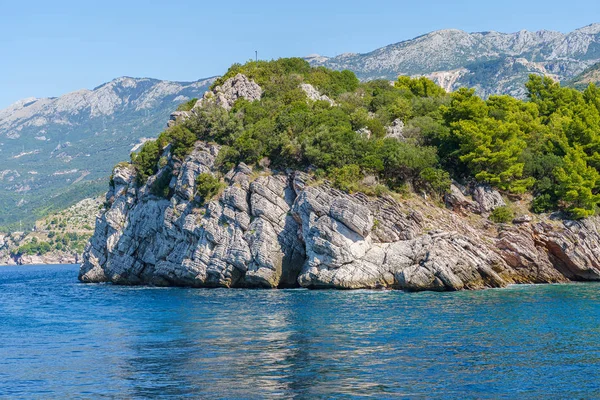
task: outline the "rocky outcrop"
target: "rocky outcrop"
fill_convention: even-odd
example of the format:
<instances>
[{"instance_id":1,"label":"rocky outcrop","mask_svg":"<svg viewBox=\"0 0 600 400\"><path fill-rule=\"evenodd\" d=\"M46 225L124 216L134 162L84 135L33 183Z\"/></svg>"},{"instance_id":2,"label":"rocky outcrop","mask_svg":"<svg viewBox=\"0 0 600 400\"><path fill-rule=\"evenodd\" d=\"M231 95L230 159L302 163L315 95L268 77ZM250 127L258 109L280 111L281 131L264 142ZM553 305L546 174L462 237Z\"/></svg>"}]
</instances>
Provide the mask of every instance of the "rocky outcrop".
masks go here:
<instances>
[{"instance_id":1,"label":"rocky outcrop","mask_svg":"<svg viewBox=\"0 0 600 400\"><path fill-rule=\"evenodd\" d=\"M262 95L262 90L260 86L242 74L238 74L235 76L228 79L221 85L217 86L211 91L207 92L201 100L196 103L194 109L204 107L208 104L214 104L228 110L232 108L237 99L242 98L252 101L260 99Z\"/></svg>"},{"instance_id":2,"label":"rocky outcrop","mask_svg":"<svg viewBox=\"0 0 600 400\"><path fill-rule=\"evenodd\" d=\"M137 189L133 170L125 165L117 166L113 176L114 185L106 196L112 204L98 219L95 233L86 249L80 275L81 281L202 287L248 287L263 288L292 287L353 289L362 288L393 288L413 291L479 289L517 283L565 282L571 280L600 280L600 223L596 217L580 222L569 221L505 226L495 235L473 227L465 228L465 221L431 230L426 227L436 224L435 218L417 210L407 210L391 197L370 198L362 194L347 194L324 184L315 184L306 173L294 171L270 174L257 172L242 163L225 176L227 186L219 196L200 206L202 200L194 193L195 177L202 172L214 172L214 161L220 149L217 145L197 142L194 151L180 164L173 159L143 186ZM169 199L157 197L148 188L163 173L171 174ZM437 208L449 221L464 218L452 211ZM469 200L457 189L456 197L463 196L457 204L466 204L465 212L476 203Z\"/></svg>"},{"instance_id":3,"label":"rocky outcrop","mask_svg":"<svg viewBox=\"0 0 600 400\"><path fill-rule=\"evenodd\" d=\"M141 187L137 186L133 167L121 163L114 169L112 186L106 196L109 208L98 217L94 234L86 248L78 279L84 282L112 282L118 284L146 284L163 286L272 288L291 287L352 289L365 288L388 288L415 291L430 290L441 291L501 287L514 283L541 283L577 280L600 280L600 221L597 217L578 222L549 220L534 224L526 218L517 225L493 225L484 216L505 202L499 193L486 186L477 186L471 191L474 201L467 198L469 191L455 184L445 200L452 210L441 208L424 200L417 203L398 201L390 196L371 198L361 193L349 194L333 188L326 182L317 183L302 171L256 171L242 163L224 177L226 187L213 199L202 199L196 192L196 177L202 173L216 174L215 161L220 150L218 145L199 141L183 161L171 157L167 146L167 163ZM235 96L260 96L253 83L238 75L201 101L228 107ZM169 181L167 198L154 195L151 189L155 182Z\"/></svg>"},{"instance_id":4,"label":"rocky outcrop","mask_svg":"<svg viewBox=\"0 0 600 400\"><path fill-rule=\"evenodd\" d=\"M388 138L392 138L400 140L404 140L405 139L403 135L404 125L403 121L401 119L397 118L392 122L390 126L386 127L386 137Z\"/></svg>"},{"instance_id":5,"label":"rocky outcrop","mask_svg":"<svg viewBox=\"0 0 600 400\"><path fill-rule=\"evenodd\" d=\"M175 112L171 113L169 119L167 123L167 127L170 127L175 125L188 119L191 115L191 111L173 111Z\"/></svg>"},{"instance_id":6,"label":"rocky outcrop","mask_svg":"<svg viewBox=\"0 0 600 400\"><path fill-rule=\"evenodd\" d=\"M479 185L474 188L472 195L475 201L479 206L479 212L484 213L488 213L492 211L496 208L507 205L506 204L500 193L496 190L486 185Z\"/></svg>"},{"instance_id":7,"label":"rocky outcrop","mask_svg":"<svg viewBox=\"0 0 600 400\"><path fill-rule=\"evenodd\" d=\"M217 86L204 94L203 98L197 101L191 111L176 111L171 114L166 126L171 127L188 119L193 115L195 111L207 106L214 105L230 110L239 98L243 98L249 101L259 100L262 95L262 90L259 85L242 74L237 75L228 79L221 85Z\"/></svg>"},{"instance_id":8,"label":"rocky outcrop","mask_svg":"<svg viewBox=\"0 0 600 400\"><path fill-rule=\"evenodd\" d=\"M450 187L449 191L444 198L447 205L456 212L466 213L471 212L479 212L480 208L479 204L468 198L459 184L453 183Z\"/></svg>"},{"instance_id":9,"label":"rocky outcrop","mask_svg":"<svg viewBox=\"0 0 600 400\"><path fill-rule=\"evenodd\" d=\"M332 99L327 96L320 93L315 87L310 84L305 83L301 83L300 87L305 93L310 100L315 101L324 101L328 102L331 106L335 105L335 103Z\"/></svg>"},{"instance_id":10,"label":"rocky outcrop","mask_svg":"<svg viewBox=\"0 0 600 400\"><path fill-rule=\"evenodd\" d=\"M577 281L600 280L600 217L595 217L580 221L562 221L558 228L550 224L540 224L536 226L535 234L546 249L549 258L555 267L568 279Z\"/></svg>"}]
</instances>

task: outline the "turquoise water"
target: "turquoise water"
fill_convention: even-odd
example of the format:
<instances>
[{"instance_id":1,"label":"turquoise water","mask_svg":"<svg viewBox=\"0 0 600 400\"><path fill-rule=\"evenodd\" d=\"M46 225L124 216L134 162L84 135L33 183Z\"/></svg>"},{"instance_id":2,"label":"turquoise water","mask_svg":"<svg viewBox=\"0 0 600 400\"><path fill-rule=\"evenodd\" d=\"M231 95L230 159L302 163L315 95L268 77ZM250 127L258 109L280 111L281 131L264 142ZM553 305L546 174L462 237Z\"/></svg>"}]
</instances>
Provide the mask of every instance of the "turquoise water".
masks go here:
<instances>
[{"instance_id":1,"label":"turquoise water","mask_svg":"<svg viewBox=\"0 0 600 400\"><path fill-rule=\"evenodd\" d=\"M521 286L477 292L411 294L392 291L225 290L139 288L78 284L76 266L44 266L36 267L0 267L0 395L13 398L318 398L371 396L381 398L600 398L600 284Z\"/></svg>"}]
</instances>

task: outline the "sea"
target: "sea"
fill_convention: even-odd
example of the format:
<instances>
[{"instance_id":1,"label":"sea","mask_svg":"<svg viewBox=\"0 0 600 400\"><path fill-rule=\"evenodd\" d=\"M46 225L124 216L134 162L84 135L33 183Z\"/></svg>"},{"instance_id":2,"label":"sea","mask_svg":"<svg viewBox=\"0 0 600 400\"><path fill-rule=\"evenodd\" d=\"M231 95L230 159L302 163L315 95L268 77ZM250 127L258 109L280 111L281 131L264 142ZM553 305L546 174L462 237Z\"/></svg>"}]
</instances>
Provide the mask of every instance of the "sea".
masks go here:
<instances>
[{"instance_id":1,"label":"sea","mask_svg":"<svg viewBox=\"0 0 600 400\"><path fill-rule=\"evenodd\" d=\"M600 283L579 283L556 285L517 285L502 289L448 293L357 290L349 291L291 289L285 290L215 289L128 287L105 284L82 284L77 281L78 265L0 267L0 398L45 399L181 399L254 399L407 398L473 399L490 398L538 399L600 399Z\"/></svg>"}]
</instances>

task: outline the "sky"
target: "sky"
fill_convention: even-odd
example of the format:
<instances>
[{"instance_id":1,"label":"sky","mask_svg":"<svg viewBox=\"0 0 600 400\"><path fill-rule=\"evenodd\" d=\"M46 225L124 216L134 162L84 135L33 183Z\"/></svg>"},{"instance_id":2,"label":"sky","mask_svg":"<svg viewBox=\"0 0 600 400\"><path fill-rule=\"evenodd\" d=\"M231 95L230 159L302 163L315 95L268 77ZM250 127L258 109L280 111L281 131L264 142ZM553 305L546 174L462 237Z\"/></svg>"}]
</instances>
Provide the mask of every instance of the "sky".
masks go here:
<instances>
[{"instance_id":1,"label":"sky","mask_svg":"<svg viewBox=\"0 0 600 400\"><path fill-rule=\"evenodd\" d=\"M228 1L136 0L71 1L61 0L0 0L0 109L22 98L59 96L74 90L85 88L91 89L120 76L145 77L183 81L192 81L225 73L230 64L253 58L255 49L261 59L308 55L315 53L332 56L346 52L366 52L438 29L455 28L471 32L493 30L503 32L546 29L567 32L600 20L600 2L596 0L540 0L464 1L432 0L372 0L368 1L308 0L297 2L281 0Z\"/></svg>"}]
</instances>

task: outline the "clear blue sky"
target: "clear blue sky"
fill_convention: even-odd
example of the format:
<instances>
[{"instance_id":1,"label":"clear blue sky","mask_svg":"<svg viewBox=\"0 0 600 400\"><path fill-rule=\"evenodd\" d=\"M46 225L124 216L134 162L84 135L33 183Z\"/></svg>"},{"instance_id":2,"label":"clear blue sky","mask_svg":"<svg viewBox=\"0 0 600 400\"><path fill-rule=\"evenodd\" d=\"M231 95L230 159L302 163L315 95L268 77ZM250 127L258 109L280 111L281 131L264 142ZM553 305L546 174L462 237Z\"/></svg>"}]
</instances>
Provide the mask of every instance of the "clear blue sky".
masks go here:
<instances>
[{"instance_id":1,"label":"clear blue sky","mask_svg":"<svg viewBox=\"0 0 600 400\"><path fill-rule=\"evenodd\" d=\"M600 2L596 0L529 0L509 0L495 1L469 0L457 2L445 0L372 0L368 1L308 0L293 2L282 0L226 1L181 1L125 0L81 1L0 0L0 109L23 97L57 96L81 88L91 88L119 76L150 77L173 80L195 80L223 73L231 63L245 61L254 56L255 49L263 59L312 54L334 55L344 52L365 52L437 29L456 28L468 31L496 30L506 32L546 29L567 32L600 20Z\"/></svg>"}]
</instances>

